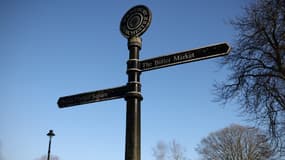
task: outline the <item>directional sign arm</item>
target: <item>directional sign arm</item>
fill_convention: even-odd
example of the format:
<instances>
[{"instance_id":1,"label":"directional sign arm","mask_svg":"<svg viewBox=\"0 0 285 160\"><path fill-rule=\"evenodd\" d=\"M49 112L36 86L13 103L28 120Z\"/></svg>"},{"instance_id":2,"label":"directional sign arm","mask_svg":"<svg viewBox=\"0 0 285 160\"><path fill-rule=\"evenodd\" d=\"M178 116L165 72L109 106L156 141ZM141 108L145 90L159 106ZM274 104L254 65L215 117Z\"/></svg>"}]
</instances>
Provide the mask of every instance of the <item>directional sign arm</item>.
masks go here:
<instances>
[{"instance_id":1,"label":"directional sign arm","mask_svg":"<svg viewBox=\"0 0 285 160\"><path fill-rule=\"evenodd\" d=\"M226 55L228 54L230 50L230 46L226 43L221 43L219 44L205 47L186 51L176 53L168 55L153 58L140 61L140 67L141 71L145 71L157 69L161 68L180 64L187 63L200 60L212 58Z\"/></svg>"},{"instance_id":2,"label":"directional sign arm","mask_svg":"<svg viewBox=\"0 0 285 160\"><path fill-rule=\"evenodd\" d=\"M74 95L62 97L59 98L58 103L59 108L62 108L69 107L77 105L86 104L90 103L103 101L115 99L122 98L124 97L128 90L128 88L125 84L124 86L116 87L117 88L112 88L101 90L90 92L82 93Z\"/></svg>"}]
</instances>

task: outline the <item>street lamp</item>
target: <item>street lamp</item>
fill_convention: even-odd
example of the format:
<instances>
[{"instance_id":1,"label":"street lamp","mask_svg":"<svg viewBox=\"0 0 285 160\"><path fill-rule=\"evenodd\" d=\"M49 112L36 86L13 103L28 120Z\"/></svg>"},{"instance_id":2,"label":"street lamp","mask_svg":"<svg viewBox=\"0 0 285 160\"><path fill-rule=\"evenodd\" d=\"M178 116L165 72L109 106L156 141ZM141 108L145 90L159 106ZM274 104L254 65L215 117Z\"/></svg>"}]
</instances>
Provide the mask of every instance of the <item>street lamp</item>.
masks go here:
<instances>
[{"instance_id":1,"label":"street lamp","mask_svg":"<svg viewBox=\"0 0 285 160\"><path fill-rule=\"evenodd\" d=\"M53 130L49 130L49 133L47 133L47 136L49 136L49 141L48 154L47 160L50 160L50 155L51 141L52 137L56 135L53 133Z\"/></svg>"}]
</instances>

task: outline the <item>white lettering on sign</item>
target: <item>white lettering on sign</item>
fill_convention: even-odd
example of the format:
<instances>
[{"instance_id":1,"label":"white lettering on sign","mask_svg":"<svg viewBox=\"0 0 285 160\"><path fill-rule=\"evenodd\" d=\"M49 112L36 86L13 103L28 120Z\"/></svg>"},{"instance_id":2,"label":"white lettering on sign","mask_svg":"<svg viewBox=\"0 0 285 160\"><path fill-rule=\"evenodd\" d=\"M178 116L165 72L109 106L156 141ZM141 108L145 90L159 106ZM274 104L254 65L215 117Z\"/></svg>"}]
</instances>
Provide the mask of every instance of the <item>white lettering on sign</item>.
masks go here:
<instances>
[{"instance_id":1,"label":"white lettering on sign","mask_svg":"<svg viewBox=\"0 0 285 160\"><path fill-rule=\"evenodd\" d=\"M190 52L191 53L186 53L182 55L176 55L173 57L174 61L175 62L179 61L188 60L194 58L195 58L195 54Z\"/></svg>"},{"instance_id":2,"label":"white lettering on sign","mask_svg":"<svg viewBox=\"0 0 285 160\"><path fill-rule=\"evenodd\" d=\"M145 68L147 68L152 67L152 63L148 62L144 62L143 64L142 62L142 67Z\"/></svg>"},{"instance_id":3,"label":"white lettering on sign","mask_svg":"<svg viewBox=\"0 0 285 160\"><path fill-rule=\"evenodd\" d=\"M101 93L93 94L91 99L97 99L95 100L101 99L108 96L108 93L104 92Z\"/></svg>"},{"instance_id":4,"label":"white lettering on sign","mask_svg":"<svg viewBox=\"0 0 285 160\"><path fill-rule=\"evenodd\" d=\"M167 64L171 62L171 59L169 58L160 58L162 59L158 59L154 61L154 65L156 66L157 65L162 65Z\"/></svg>"}]
</instances>

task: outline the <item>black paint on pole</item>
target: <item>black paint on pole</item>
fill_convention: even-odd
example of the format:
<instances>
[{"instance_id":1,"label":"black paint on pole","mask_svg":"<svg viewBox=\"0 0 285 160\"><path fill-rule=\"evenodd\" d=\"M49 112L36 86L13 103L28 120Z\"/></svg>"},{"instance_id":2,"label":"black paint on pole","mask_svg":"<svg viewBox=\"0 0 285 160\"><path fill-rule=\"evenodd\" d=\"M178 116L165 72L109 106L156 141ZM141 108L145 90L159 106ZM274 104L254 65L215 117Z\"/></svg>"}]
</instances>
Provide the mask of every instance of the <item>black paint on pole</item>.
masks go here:
<instances>
[{"instance_id":1,"label":"black paint on pole","mask_svg":"<svg viewBox=\"0 0 285 160\"><path fill-rule=\"evenodd\" d=\"M53 132L53 130L49 130L49 133L46 135L49 136L49 142L48 151L47 160L50 160L50 156L51 144L51 140L53 136L55 136L55 134Z\"/></svg>"},{"instance_id":2,"label":"black paint on pole","mask_svg":"<svg viewBox=\"0 0 285 160\"><path fill-rule=\"evenodd\" d=\"M49 140L49 144L48 151L47 160L50 160L50 153L51 141L51 137Z\"/></svg>"},{"instance_id":3,"label":"black paint on pole","mask_svg":"<svg viewBox=\"0 0 285 160\"><path fill-rule=\"evenodd\" d=\"M128 81L127 86L128 90L125 96L127 110L126 117L126 132L125 155L125 160L140 160L141 158L141 105L142 98L141 91L140 75L141 73L139 59L139 52L141 48L142 43L140 36L146 31L149 26L151 22L152 16L151 12L145 5L139 5L135 6L126 12L121 21L120 28L122 35L128 39L129 59L127 63L127 67Z\"/></svg>"},{"instance_id":4,"label":"black paint on pole","mask_svg":"<svg viewBox=\"0 0 285 160\"><path fill-rule=\"evenodd\" d=\"M127 111L126 116L126 132L125 155L125 160L140 160L140 154L141 134L140 136L141 130L141 100L143 99L141 94L141 90L140 77L141 72L139 68L139 51L141 48L141 38L139 37L130 37L132 38L128 39L129 59L127 63L128 84L127 82L128 90L128 91L125 97L125 99L127 103L126 107Z\"/></svg>"}]
</instances>

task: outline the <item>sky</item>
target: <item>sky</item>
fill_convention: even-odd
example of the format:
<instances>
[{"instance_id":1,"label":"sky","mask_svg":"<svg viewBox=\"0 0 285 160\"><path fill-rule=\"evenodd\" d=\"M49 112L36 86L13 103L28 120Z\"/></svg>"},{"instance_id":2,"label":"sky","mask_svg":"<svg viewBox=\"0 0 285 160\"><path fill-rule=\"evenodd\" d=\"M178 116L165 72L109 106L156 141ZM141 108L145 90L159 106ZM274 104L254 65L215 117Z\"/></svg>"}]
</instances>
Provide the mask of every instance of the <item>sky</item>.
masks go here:
<instances>
[{"instance_id":1,"label":"sky","mask_svg":"<svg viewBox=\"0 0 285 160\"><path fill-rule=\"evenodd\" d=\"M152 12L152 21L150 27L142 36L142 48L140 52L141 60L177 52L224 42L233 45L236 34L232 26L227 22L231 19L242 14L242 7L250 2L246 0L217 0L139 1L124 0L120 1L110 0L99 1L85 0L0 0L0 7L0 153L0 160L34 160L47 153L49 139L46 135L51 128L56 135L52 140L51 154L56 155L62 160L75 160L82 159L86 160L103 159L107 160L124 159L125 143L126 103L124 99L119 99L60 109L56 106L59 97L86 92L121 86L127 84L126 64L128 57L127 41L121 34L119 28L121 19L128 9L136 5L141 4L146 5ZM234 123L244 125L248 124L240 115L236 102L224 105L213 101L215 97L213 90L213 83L224 81L229 73L226 69L218 66L219 58L215 58L141 73L141 79L143 100L141 106L141 159L153 160L152 149L158 141L168 142L174 139L186 148L186 156L193 160L200 158L195 149L200 141L210 133L228 126Z\"/></svg>"}]
</instances>

